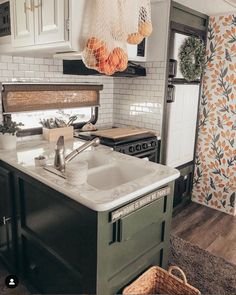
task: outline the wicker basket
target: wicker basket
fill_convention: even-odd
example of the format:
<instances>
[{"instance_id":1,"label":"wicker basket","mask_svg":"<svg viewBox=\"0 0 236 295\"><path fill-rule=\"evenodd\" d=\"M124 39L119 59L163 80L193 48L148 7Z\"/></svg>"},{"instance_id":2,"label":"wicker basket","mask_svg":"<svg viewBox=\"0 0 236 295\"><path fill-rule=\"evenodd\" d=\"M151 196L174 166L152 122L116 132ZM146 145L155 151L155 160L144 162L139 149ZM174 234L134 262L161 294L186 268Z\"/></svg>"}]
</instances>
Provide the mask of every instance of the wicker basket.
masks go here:
<instances>
[{"instance_id":1,"label":"wicker basket","mask_svg":"<svg viewBox=\"0 0 236 295\"><path fill-rule=\"evenodd\" d=\"M179 267L175 266L171 266L168 271L156 266L154 266L148 270L130 285L126 287L123 291L124 295L132 295L162 294L185 295L199 295L201 294L199 290L193 287L187 283L186 277L183 271ZM179 271L184 280L182 280L173 275L172 273L173 270Z\"/></svg>"}]
</instances>

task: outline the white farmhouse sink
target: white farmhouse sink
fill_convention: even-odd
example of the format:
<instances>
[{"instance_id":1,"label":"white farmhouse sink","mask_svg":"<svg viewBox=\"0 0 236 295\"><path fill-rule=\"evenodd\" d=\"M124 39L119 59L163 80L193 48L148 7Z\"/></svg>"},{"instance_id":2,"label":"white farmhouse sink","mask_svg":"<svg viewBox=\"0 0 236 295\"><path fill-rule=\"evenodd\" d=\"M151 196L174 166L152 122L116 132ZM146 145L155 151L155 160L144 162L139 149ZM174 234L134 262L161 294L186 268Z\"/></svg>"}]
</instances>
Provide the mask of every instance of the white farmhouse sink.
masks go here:
<instances>
[{"instance_id":1,"label":"white farmhouse sink","mask_svg":"<svg viewBox=\"0 0 236 295\"><path fill-rule=\"evenodd\" d=\"M86 161L88 164L88 169L90 169L105 165L111 163L112 160L111 157L104 155L105 154L97 151L84 151L76 157L76 161Z\"/></svg>"},{"instance_id":2,"label":"white farmhouse sink","mask_svg":"<svg viewBox=\"0 0 236 295\"><path fill-rule=\"evenodd\" d=\"M100 190L109 190L117 187L121 185L135 180L145 176L149 174L154 171L142 167L142 165L137 165L121 162L120 166L117 160L116 163L109 165L104 166L99 169L92 171L88 173L87 183L92 186Z\"/></svg>"}]
</instances>

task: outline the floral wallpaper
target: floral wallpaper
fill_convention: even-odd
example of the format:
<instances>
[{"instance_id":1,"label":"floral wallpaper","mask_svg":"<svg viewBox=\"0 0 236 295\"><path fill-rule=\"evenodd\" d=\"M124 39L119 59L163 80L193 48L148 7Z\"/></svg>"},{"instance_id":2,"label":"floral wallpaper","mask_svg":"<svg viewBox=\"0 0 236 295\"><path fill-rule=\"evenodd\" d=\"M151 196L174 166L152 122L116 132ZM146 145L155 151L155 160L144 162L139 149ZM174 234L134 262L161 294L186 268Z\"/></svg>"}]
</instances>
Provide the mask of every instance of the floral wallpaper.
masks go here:
<instances>
[{"instance_id":1,"label":"floral wallpaper","mask_svg":"<svg viewBox=\"0 0 236 295\"><path fill-rule=\"evenodd\" d=\"M236 14L234 15L211 17L208 30L208 37L206 57L206 67L203 82L203 88L200 107L199 135L197 146L196 162L194 178L193 201L200 203L227 213L232 215L236 215L236 118Z\"/></svg>"}]
</instances>

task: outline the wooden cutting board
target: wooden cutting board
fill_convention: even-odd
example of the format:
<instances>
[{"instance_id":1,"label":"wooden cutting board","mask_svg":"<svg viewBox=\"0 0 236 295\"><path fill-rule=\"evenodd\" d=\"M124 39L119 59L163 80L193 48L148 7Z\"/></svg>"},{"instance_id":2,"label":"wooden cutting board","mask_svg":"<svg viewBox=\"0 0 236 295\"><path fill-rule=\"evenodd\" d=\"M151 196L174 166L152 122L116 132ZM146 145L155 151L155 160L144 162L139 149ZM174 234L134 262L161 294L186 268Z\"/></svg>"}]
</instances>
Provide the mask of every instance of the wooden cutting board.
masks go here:
<instances>
[{"instance_id":1,"label":"wooden cutting board","mask_svg":"<svg viewBox=\"0 0 236 295\"><path fill-rule=\"evenodd\" d=\"M115 140L127 137L136 135L145 134L147 133L155 135L155 133L150 131L150 130L135 128L130 128L126 127L128 128L115 128L104 130L102 130L91 132L91 134L101 137L107 138Z\"/></svg>"}]
</instances>

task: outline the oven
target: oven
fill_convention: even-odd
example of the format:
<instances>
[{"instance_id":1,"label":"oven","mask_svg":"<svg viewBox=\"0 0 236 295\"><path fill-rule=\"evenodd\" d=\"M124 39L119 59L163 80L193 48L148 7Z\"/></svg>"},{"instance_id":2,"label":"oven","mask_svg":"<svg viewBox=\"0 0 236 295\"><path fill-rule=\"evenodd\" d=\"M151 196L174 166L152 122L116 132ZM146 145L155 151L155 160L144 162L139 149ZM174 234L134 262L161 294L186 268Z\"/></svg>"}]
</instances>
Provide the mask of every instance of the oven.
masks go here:
<instances>
[{"instance_id":1,"label":"oven","mask_svg":"<svg viewBox=\"0 0 236 295\"><path fill-rule=\"evenodd\" d=\"M130 137L122 140L117 143L112 143L114 144L109 143L105 140L101 140L101 143L112 147L114 151L120 152L128 155L133 156L153 162L158 163L160 162L160 140L156 137L151 136L153 137L142 138L142 136L138 136L135 138Z\"/></svg>"},{"instance_id":2,"label":"oven","mask_svg":"<svg viewBox=\"0 0 236 295\"><path fill-rule=\"evenodd\" d=\"M151 162L160 163L160 154L161 140L155 136L151 133L144 133L142 134L129 136L121 138L114 140L110 138L106 138L101 136L99 136L101 143L102 144L112 148L114 151L133 156L143 159L151 161ZM77 133L75 132L74 136L84 140L91 140L97 136L89 132L81 132Z\"/></svg>"}]
</instances>

